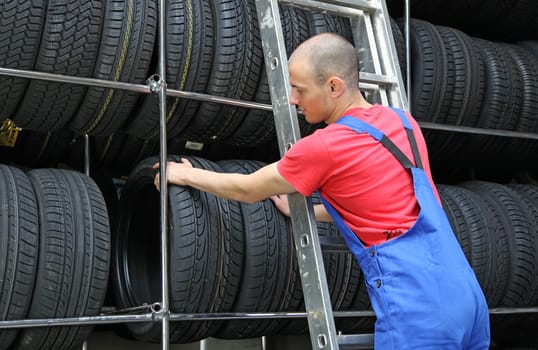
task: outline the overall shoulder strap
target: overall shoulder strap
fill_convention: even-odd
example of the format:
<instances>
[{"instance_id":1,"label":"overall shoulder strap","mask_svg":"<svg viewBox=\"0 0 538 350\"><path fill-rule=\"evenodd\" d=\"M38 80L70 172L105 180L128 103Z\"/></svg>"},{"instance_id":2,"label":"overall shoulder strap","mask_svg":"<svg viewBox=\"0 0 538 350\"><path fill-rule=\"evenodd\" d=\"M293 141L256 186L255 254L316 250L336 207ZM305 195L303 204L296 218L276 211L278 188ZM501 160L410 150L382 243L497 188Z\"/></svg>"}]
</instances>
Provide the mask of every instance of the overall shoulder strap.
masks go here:
<instances>
[{"instance_id":1,"label":"overall shoulder strap","mask_svg":"<svg viewBox=\"0 0 538 350\"><path fill-rule=\"evenodd\" d=\"M404 127L406 131L415 162L418 168L423 169L423 167L415 137L411 124L405 114L401 109L394 107L390 107L400 118Z\"/></svg>"},{"instance_id":2,"label":"overall shoulder strap","mask_svg":"<svg viewBox=\"0 0 538 350\"><path fill-rule=\"evenodd\" d=\"M411 161L385 134L378 129L367 123L363 121L353 117L349 116L342 116L336 123L344 125L359 133L367 133L382 144L388 151L392 153L397 160L401 163L404 168L410 169L415 167Z\"/></svg>"}]
</instances>

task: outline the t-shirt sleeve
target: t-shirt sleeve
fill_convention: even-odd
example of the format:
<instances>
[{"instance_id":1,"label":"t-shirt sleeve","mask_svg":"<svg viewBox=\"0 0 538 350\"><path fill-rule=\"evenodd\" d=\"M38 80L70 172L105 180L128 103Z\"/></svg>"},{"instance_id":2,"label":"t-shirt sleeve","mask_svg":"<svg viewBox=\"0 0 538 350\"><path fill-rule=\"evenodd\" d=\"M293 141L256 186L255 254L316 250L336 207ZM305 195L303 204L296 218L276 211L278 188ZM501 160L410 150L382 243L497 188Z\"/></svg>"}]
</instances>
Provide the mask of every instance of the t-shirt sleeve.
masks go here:
<instances>
[{"instance_id":1,"label":"t-shirt sleeve","mask_svg":"<svg viewBox=\"0 0 538 350\"><path fill-rule=\"evenodd\" d=\"M300 140L291 147L277 164L277 168L279 172L297 191L303 195L308 196L321 187L326 180L331 168L331 159L321 136L315 133Z\"/></svg>"}]
</instances>

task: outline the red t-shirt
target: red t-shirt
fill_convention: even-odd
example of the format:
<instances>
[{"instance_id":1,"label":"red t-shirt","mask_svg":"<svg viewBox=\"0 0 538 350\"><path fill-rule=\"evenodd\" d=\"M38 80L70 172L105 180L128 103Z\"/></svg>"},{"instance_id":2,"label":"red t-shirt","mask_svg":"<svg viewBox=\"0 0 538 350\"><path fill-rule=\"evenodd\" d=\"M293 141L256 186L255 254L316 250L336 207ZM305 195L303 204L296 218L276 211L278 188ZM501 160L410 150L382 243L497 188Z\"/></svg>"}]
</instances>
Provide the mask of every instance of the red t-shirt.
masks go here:
<instances>
[{"instance_id":1,"label":"red t-shirt","mask_svg":"<svg viewBox=\"0 0 538 350\"><path fill-rule=\"evenodd\" d=\"M348 127L334 123L327 126L300 140L292 146L278 163L278 169L281 175L294 186L297 191L306 196L310 195L316 190L335 207L350 228L366 246L381 243L402 233L412 226L418 216L419 208L415 198L411 175L383 145L366 133L359 134ZM344 115L349 115L360 119L380 130L398 146L410 160L414 160L405 130L397 114L389 108L379 105L375 105L368 109L355 108L347 111ZM425 141L416 121L407 114L412 125L425 171L434 189L435 195L439 198L431 177Z\"/></svg>"}]
</instances>

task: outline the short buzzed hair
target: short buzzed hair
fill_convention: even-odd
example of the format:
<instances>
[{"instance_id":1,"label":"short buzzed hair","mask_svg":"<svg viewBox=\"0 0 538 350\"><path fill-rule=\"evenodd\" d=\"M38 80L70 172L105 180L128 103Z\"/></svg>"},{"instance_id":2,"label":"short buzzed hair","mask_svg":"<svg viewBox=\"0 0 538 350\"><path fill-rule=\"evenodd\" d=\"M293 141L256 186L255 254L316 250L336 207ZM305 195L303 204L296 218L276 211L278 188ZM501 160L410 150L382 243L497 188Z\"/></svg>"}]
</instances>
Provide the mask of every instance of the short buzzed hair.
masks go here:
<instances>
[{"instance_id":1,"label":"short buzzed hair","mask_svg":"<svg viewBox=\"0 0 538 350\"><path fill-rule=\"evenodd\" d=\"M323 33L312 37L301 44L302 48L309 59L315 79L319 85L325 83L330 76L337 76L342 79L349 88L358 88L359 77L358 57L354 46L342 36L334 33Z\"/></svg>"}]
</instances>

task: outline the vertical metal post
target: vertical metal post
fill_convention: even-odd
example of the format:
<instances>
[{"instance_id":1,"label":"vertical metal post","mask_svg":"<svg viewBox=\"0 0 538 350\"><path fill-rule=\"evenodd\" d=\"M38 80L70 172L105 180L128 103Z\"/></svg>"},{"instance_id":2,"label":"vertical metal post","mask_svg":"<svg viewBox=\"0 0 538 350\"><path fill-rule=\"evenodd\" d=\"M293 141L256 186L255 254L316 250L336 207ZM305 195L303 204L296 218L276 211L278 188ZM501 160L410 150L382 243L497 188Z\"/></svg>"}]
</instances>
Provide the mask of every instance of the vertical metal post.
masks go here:
<instances>
[{"instance_id":1,"label":"vertical metal post","mask_svg":"<svg viewBox=\"0 0 538 350\"><path fill-rule=\"evenodd\" d=\"M166 71L165 40L166 35L165 31L166 25L166 0L159 0L159 19L158 40L159 44L158 61L158 85L160 116L160 176L161 180L160 185L160 205L161 215L160 217L161 239L162 301L163 318L162 319L162 349L167 350L169 347L169 307L168 284L168 193L166 172L167 152L166 113L166 84L165 75Z\"/></svg>"},{"instance_id":2,"label":"vertical metal post","mask_svg":"<svg viewBox=\"0 0 538 350\"><path fill-rule=\"evenodd\" d=\"M294 237L301 277L304 298L313 349L338 349L337 337L319 240L311 199L297 194L289 195L289 200ZM291 105L289 99L290 87L287 63L287 58L281 26L278 4L277 0L256 0L256 5L269 85L270 86L275 123L281 155L300 138L300 134L295 107Z\"/></svg>"},{"instance_id":3,"label":"vertical metal post","mask_svg":"<svg viewBox=\"0 0 538 350\"><path fill-rule=\"evenodd\" d=\"M410 4L409 0L405 0L404 17L404 31L406 51L406 86L408 102L408 106L410 113L412 108L411 95L412 91L411 90L411 74L410 39Z\"/></svg>"},{"instance_id":4,"label":"vertical metal post","mask_svg":"<svg viewBox=\"0 0 538 350\"><path fill-rule=\"evenodd\" d=\"M89 138L88 134L84 134L84 174L88 176L90 176L90 151Z\"/></svg>"}]
</instances>

